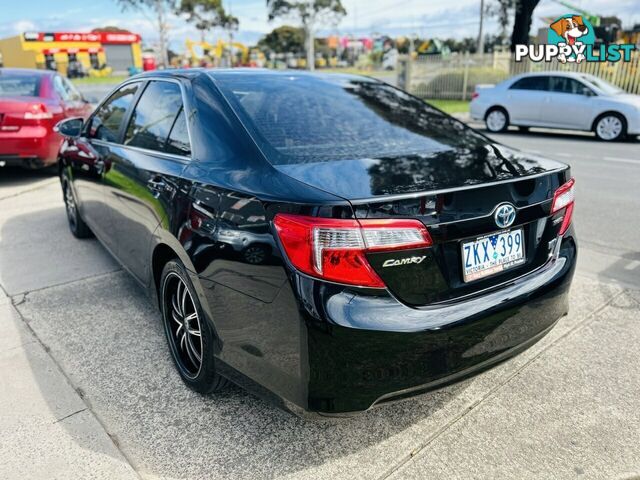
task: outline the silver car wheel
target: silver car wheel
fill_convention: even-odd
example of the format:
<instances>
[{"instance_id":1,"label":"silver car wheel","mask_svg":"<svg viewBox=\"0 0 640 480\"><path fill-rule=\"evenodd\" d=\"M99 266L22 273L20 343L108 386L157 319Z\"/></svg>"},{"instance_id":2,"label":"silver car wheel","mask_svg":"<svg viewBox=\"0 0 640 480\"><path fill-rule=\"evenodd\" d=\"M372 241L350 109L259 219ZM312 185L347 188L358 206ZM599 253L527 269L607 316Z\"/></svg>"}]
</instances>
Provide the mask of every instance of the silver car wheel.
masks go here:
<instances>
[{"instance_id":1,"label":"silver car wheel","mask_svg":"<svg viewBox=\"0 0 640 480\"><path fill-rule=\"evenodd\" d=\"M172 272L167 275L164 281L163 287L164 309L167 332L172 349L182 371L189 378L197 377L202 367L203 344L200 320L195 303L187 286L180 276Z\"/></svg>"},{"instance_id":2,"label":"silver car wheel","mask_svg":"<svg viewBox=\"0 0 640 480\"><path fill-rule=\"evenodd\" d=\"M604 140L614 140L619 137L622 133L623 129L623 124L621 120L618 116L613 115L609 115L604 117L597 122L596 131L599 137Z\"/></svg>"},{"instance_id":3,"label":"silver car wheel","mask_svg":"<svg viewBox=\"0 0 640 480\"><path fill-rule=\"evenodd\" d=\"M499 131L504 129L507 123L507 118L505 113L501 110L492 110L488 115L486 119L486 125L489 130L494 132Z\"/></svg>"}]
</instances>

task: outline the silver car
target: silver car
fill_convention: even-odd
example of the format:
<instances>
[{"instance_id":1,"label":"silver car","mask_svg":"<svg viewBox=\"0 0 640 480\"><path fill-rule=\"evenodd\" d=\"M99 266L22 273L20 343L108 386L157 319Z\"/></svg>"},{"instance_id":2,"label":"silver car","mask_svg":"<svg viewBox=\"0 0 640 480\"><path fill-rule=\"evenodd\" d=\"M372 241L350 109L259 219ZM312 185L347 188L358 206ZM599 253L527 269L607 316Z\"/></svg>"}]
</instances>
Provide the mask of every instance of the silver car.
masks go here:
<instances>
[{"instance_id":1,"label":"silver car","mask_svg":"<svg viewBox=\"0 0 640 480\"><path fill-rule=\"evenodd\" d=\"M640 135L640 95L627 94L617 87L597 77L587 74L567 72L543 72L523 74L513 77L493 87L478 87L471 102L470 111L472 118L485 121L487 129L492 132L500 132L506 130L510 124L525 130L529 127L538 127L592 131L602 140L613 141L621 139L628 135Z\"/></svg>"}]
</instances>

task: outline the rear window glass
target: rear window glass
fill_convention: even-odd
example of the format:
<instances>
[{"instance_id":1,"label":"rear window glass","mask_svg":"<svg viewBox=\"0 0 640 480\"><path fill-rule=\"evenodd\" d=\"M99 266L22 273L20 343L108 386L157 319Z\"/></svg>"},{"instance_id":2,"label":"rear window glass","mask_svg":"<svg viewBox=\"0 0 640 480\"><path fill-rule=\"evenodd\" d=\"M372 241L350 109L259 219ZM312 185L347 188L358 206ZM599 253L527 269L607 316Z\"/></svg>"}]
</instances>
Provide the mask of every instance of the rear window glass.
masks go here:
<instances>
[{"instance_id":1,"label":"rear window glass","mask_svg":"<svg viewBox=\"0 0 640 480\"><path fill-rule=\"evenodd\" d=\"M33 75L24 75L8 74L0 72L0 96L39 96L40 86L40 77Z\"/></svg>"},{"instance_id":2,"label":"rear window glass","mask_svg":"<svg viewBox=\"0 0 640 480\"><path fill-rule=\"evenodd\" d=\"M452 145L470 149L475 142L484 143L483 138L450 117L430 107L424 102L388 85L362 77L338 76L315 76L303 74L261 74L251 75L219 73L215 75L215 81L259 145L269 152L267 156L273 164L291 164L353 159L392 157L426 154L447 149Z\"/></svg>"}]
</instances>

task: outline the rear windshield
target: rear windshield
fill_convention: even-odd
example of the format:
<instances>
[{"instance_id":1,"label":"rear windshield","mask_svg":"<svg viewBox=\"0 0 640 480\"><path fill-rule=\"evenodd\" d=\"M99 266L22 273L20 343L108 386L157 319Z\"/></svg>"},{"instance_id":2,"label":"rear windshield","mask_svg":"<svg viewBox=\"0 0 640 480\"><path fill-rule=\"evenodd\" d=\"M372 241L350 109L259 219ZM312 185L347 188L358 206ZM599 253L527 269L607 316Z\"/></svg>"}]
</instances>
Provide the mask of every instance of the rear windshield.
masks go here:
<instances>
[{"instance_id":1,"label":"rear windshield","mask_svg":"<svg viewBox=\"0 0 640 480\"><path fill-rule=\"evenodd\" d=\"M15 96L39 96L40 77L35 75L15 74L8 74L0 72L0 97Z\"/></svg>"},{"instance_id":2,"label":"rear windshield","mask_svg":"<svg viewBox=\"0 0 640 480\"><path fill-rule=\"evenodd\" d=\"M262 75L220 74L215 75L215 81L261 147L267 150L269 160L275 164L292 164L354 159L392 157L427 154L455 147L473 148L477 144L486 144L486 139L450 117L430 107L426 103L390 86L367 78L340 76L314 76L303 74Z\"/></svg>"}]
</instances>

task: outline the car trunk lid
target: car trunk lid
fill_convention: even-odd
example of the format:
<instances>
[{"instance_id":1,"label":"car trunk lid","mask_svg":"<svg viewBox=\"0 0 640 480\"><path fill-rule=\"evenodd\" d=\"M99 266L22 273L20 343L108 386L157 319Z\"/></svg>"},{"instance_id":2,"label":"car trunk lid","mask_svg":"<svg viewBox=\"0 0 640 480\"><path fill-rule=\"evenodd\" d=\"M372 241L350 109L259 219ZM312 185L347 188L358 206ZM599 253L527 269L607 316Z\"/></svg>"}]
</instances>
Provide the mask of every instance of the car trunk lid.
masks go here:
<instances>
[{"instance_id":1,"label":"car trunk lid","mask_svg":"<svg viewBox=\"0 0 640 480\"><path fill-rule=\"evenodd\" d=\"M49 103L46 99L30 96L20 96L10 97L4 96L0 98L0 131L8 132L11 131L18 131L22 126L29 125L38 125L45 121L49 120L53 117Z\"/></svg>"},{"instance_id":2,"label":"car trunk lid","mask_svg":"<svg viewBox=\"0 0 640 480\"><path fill-rule=\"evenodd\" d=\"M471 149L448 149L422 156L403 157L288 165L276 165L277 169L299 180L349 200L358 219L384 218L388 219L417 218L426 226L433 240L433 247L368 253L366 258L392 294L408 305L419 306L451 301L495 287L541 267L547 260L560 226L550 213L554 192L570 178L567 165L536 156L526 155L503 146L488 144ZM463 274L463 243L521 228L524 245L524 262L509 269L474 281L465 281ZM496 207L504 202L516 208L514 223L507 228L500 228L495 221Z\"/></svg>"}]
</instances>

